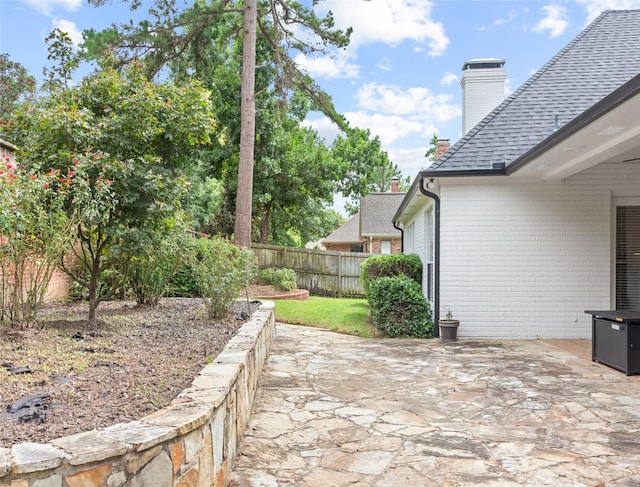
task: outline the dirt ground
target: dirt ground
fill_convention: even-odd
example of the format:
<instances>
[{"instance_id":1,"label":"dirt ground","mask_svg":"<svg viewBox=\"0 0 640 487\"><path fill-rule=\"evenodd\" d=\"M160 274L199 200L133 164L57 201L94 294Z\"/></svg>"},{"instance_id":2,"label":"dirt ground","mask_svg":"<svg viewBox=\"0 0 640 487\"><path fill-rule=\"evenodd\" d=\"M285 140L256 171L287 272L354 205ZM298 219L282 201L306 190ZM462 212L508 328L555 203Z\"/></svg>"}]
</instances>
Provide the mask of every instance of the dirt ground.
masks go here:
<instances>
[{"instance_id":1,"label":"dirt ground","mask_svg":"<svg viewBox=\"0 0 640 487\"><path fill-rule=\"evenodd\" d=\"M139 419L165 406L190 384L195 375L219 353L244 323L240 314L248 309L246 301L240 302L225 320L210 320L201 299L165 298L156 306L136 306L134 302L104 302L98 308L98 322L92 326L86 321L89 306L85 303L57 303L44 306L38 326L23 332L0 327L0 448L21 442L44 443L59 437ZM19 400L29 397L34 408L20 408ZM250 288L251 300L268 289Z\"/></svg>"}]
</instances>

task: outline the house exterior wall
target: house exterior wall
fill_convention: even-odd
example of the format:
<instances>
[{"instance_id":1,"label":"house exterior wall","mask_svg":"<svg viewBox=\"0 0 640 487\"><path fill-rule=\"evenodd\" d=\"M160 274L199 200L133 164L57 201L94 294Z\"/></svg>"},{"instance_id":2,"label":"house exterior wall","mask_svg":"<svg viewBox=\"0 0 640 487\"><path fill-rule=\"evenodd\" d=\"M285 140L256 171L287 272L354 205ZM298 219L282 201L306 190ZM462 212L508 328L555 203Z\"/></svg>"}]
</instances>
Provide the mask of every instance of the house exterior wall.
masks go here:
<instances>
[{"instance_id":1,"label":"house exterior wall","mask_svg":"<svg viewBox=\"0 0 640 487\"><path fill-rule=\"evenodd\" d=\"M401 254L402 242L401 238L375 238L371 239L365 238L364 241L365 245L364 248L364 252L368 253L377 254L381 254L382 245L382 241L391 241L391 254Z\"/></svg>"},{"instance_id":2,"label":"house exterior wall","mask_svg":"<svg viewBox=\"0 0 640 487\"><path fill-rule=\"evenodd\" d=\"M69 291L70 279L68 275L57 269L56 268L51 278L45 297L45 302L58 301L63 301L69 299Z\"/></svg>"},{"instance_id":3,"label":"house exterior wall","mask_svg":"<svg viewBox=\"0 0 640 487\"><path fill-rule=\"evenodd\" d=\"M425 292L428 288L428 273L424 271L429 253L425 245L427 232L433 232L433 228L426 228L427 219L425 215L431 208L431 200L425 200L425 205L420 208L414 215L411 221L404 227L404 254L416 254L421 258L423 265L422 288Z\"/></svg>"},{"instance_id":4,"label":"house exterior wall","mask_svg":"<svg viewBox=\"0 0 640 487\"><path fill-rule=\"evenodd\" d=\"M340 243L324 243L325 249L328 251L347 252L351 252L351 248L352 244Z\"/></svg>"},{"instance_id":5,"label":"house exterior wall","mask_svg":"<svg viewBox=\"0 0 640 487\"><path fill-rule=\"evenodd\" d=\"M560 182L553 183L517 181L514 177L489 180L455 178L441 181L441 244L440 311L443 316L449 308L461 322L459 333L460 337L513 338L587 338L591 336L590 316L583 312L588 309L611 309L612 252L612 200L616 197L640 197L640 164L603 164ZM407 225L419 223L424 208L417 211ZM424 247L419 254L425 256Z\"/></svg>"}]
</instances>

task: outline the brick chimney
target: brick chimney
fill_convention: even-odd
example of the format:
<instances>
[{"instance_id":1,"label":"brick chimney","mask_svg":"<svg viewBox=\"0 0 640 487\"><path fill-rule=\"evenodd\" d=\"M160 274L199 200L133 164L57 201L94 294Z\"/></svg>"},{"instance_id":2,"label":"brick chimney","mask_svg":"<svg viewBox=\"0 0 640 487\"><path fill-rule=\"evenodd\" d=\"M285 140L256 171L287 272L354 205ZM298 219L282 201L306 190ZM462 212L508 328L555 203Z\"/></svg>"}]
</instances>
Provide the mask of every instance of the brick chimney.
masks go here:
<instances>
[{"instance_id":1,"label":"brick chimney","mask_svg":"<svg viewBox=\"0 0 640 487\"><path fill-rule=\"evenodd\" d=\"M396 193L399 192L399 183L398 178L394 176L391 180L391 191L392 193Z\"/></svg>"},{"instance_id":2,"label":"brick chimney","mask_svg":"<svg viewBox=\"0 0 640 487\"><path fill-rule=\"evenodd\" d=\"M440 139L440 137L437 141L436 147L436 151L435 155L437 160L450 149L450 140L448 139Z\"/></svg>"}]
</instances>

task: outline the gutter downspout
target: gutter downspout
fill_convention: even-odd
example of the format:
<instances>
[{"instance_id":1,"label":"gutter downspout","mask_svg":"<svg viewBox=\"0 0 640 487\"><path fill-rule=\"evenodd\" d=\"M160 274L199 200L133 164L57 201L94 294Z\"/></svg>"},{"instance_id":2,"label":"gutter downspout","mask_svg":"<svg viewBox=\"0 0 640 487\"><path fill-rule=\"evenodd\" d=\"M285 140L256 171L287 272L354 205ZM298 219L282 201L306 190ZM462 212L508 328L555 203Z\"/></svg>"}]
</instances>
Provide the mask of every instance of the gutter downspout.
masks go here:
<instances>
[{"instance_id":1,"label":"gutter downspout","mask_svg":"<svg viewBox=\"0 0 640 487\"><path fill-rule=\"evenodd\" d=\"M398 226L395 221L392 221L393 225L401 234L401 242L400 253L402 254L404 250L404 232L403 228Z\"/></svg>"},{"instance_id":2,"label":"gutter downspout","mask_svg":"<svg viewBox=\"0 0 640 487\"><path fill-rule=\"evenodd\" d=\"M440 264L440 199L438 195L424 189L425 178L421 177L419 185L419 189L422 194L434 200L434 307L433 311L434 327L434 337L439 338L439 328L438 324L439 316L439 308Z\"/></svg>"}]
</instances>

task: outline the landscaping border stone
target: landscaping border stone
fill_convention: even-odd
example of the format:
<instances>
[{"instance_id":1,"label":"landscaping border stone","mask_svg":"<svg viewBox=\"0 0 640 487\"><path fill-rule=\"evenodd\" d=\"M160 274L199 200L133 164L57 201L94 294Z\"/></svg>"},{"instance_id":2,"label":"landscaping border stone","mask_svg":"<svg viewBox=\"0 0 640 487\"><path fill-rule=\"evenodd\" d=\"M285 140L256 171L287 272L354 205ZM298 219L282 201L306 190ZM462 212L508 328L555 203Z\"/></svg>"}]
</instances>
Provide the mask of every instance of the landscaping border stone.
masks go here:
<instances>
[{"instance_id":1,"label":"landscaping border stone","mask_svg":"<svg viewBox=\"0 0 640 487\"><path fill-rule=\"evenodd\" d=\"M30 443L17 444L10 449L0 448L0 487L150 487L224 487L226 483L251 412L261 374L275 336L274 302L263 302L212 363L202 369L189 388L185 389L171 404L140 420L59 438L46 444Z\"/></svg>"}]
</instances>

